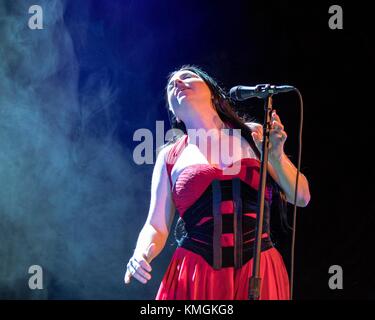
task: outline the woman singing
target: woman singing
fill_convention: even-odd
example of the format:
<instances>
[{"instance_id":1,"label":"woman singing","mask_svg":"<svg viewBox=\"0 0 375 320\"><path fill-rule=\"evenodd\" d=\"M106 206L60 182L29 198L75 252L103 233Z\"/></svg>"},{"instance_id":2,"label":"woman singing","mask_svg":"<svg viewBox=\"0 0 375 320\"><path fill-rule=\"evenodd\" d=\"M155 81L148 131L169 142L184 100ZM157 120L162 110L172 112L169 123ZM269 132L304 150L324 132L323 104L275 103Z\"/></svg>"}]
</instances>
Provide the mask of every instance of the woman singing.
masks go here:
<instances>
[{"instance_id":1,"label":"woman singing","mask_svg":"<svg viewBox=\"0 0 375 320\"><path fill-rule=\"evenodd\" d=\"M145 284L151 277L151 262L162 250L168 237L175 212L179 215L175 231L178 244L155 298L161 300L173 299L186 300L241 300L248 299L249 280L252 274L253 255L259 179L262 126L255 123L247 123L235 113L225 93L212 78L196 66L184 66L170 75L166 90L169 111L173 114L173 127L181 129L181 134L174 137L158 154L152 177L150 209L146 222L139 235L135 250L127 265L124 283L129 283L132 277ZM260 299L289 299L289 279L283 260L270 239L270 206L276 194L282 193L287 202L294 203L295 184L297 169L284 153L284 146L287 136L278 114L273 109L271 122L268 170L270 176L266 186L264 217L262 234L260 275L261 279ZM300 174L297 196L297 206L305 207L310 199L308 182L304 175ZM232 161L228 164L222 150L224 145L233 146ZM197 141L197 132L209 133L209 139ZM206 150L201 146L206 144Z\"/></svg>"}]
</instances>

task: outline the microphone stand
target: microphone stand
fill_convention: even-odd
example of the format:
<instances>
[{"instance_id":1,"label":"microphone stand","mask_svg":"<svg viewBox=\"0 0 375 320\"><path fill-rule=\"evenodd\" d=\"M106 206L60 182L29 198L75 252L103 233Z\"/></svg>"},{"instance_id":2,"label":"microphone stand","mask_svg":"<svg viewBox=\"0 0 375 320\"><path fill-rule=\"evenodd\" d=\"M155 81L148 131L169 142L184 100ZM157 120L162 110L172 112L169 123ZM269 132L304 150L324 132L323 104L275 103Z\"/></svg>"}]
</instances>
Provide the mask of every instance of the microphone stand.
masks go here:
<instances>
[{"instance_id":1,"label":"microphone stand","mask_svg":"<svg viewBox=\"0 0 375 320\"><path fill-rule=\"evenodd\" d=\"M271 86L268 83L263 89L265 93L264 97L265 101L264 108L263 138L262 145L261 163L260 170L260 178L257 203L258 210L256 218L256 236L254 244L253 269L249 285L249 290L248 294L249 300L259 300L260 294L260 288L261 284L260 271L261 245L261 239L263 227L265 193L267 172L269 141L269 133L271 125L270 121L272 109L272 99L273 91Z\"/></svg>"}]
</instances>

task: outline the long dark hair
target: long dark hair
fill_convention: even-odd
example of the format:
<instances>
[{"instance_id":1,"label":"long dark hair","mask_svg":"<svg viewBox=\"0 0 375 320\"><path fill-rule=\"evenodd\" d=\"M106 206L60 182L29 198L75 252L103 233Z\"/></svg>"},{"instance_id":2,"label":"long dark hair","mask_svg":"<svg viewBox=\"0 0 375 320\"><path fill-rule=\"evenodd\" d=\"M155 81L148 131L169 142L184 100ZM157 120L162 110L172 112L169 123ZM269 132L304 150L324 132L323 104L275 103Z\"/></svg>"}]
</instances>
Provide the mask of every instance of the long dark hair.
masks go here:
<instances>
[{"instance_id":1,"label":"long dark hair","mask_svg":"<svg viewBox=\"0 0 375 320\"><path fill-rule=\"evenodd\" d=\"M169 74L167 84L176 72L187 70L194 73L204 80L211 92L214 108L222 121L233 128L240 129L241 135L247 141L258 158L260 159L260 152L256 146L251 134L252 132L249 126L245 124L245 122L254 121L248 116L240 116L233 107L235 103L220 86L215 79L214 79L199 67L195 65L183 65L183 66ZM278 200L279 209L283 226L288 226L287 218L286 201L285 195L269 175L267 179L268 183L272 186L273 194ZM187 130L185 125L182 120L177 121L176 117L169 107L166 88L165 90L166 94L166 105L171 126L172 129L178 129L175 135L163 146L166 146L175 142L181 137L181 132L187 135ZM179 243L186 233L183 220L179 217L178 221L177 221L174 234L177 242Z\"/></svg>"}]
</instances>

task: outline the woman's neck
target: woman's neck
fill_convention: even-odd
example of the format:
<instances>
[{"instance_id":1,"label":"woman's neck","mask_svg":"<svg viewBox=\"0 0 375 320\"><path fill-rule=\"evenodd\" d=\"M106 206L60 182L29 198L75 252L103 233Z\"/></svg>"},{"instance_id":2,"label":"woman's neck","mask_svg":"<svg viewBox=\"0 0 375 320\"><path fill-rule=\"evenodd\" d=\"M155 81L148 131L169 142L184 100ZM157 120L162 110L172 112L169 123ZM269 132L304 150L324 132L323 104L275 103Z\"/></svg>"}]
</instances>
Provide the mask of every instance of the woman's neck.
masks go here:
<instances>
[{"instance_id":1,"label":"woman's neck","mask_svg":"<svg viewBox=\"0 0 375 320\"><path fill-rule=\"evenodd\" d=\"M193 131L198 130L202 130L202 129L206 131L212 130L214 132L219 133L221 129L222 129L226 128L225 124L216 113L212 113L208 114L207 113L205 114L201 114L191 117L188 118L184 120L184 123L188 131L191 130Z\"/></svg>"},{"instance_id":2,"label":"woman's neck","mask_svg":"<svg viewBox=\"0 0 375 320\"><path fill-rule=\"evenodd\" d=\"M220 118L217 114L207 114L205 115L201 115L198 117L193 117L184 121L187 131L188 139L189 143L196 144L199 148L203 142L203 147L208 143L211 147L215 145L220 145L222 137L230 134L221 129L229 128L225 124Z\"/></svg>"}]
</instances>

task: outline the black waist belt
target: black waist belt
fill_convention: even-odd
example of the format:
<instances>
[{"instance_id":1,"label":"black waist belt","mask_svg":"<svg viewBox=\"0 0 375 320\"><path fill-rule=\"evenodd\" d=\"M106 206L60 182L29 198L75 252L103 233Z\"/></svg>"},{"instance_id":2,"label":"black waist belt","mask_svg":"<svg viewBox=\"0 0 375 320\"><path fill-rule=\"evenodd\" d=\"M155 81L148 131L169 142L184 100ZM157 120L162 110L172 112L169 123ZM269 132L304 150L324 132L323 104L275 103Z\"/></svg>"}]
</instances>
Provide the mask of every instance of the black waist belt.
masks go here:
<instances>
[{"instance_id":1,"label":"black waist belt","mask_svg":"<svg viewBox=\"0 0 375 320\"><path fill-rule=\"evenodd\" d=\"M257 212L257 191L253 189L243 182L238 177L231 180L214 180L212 183L194 205L187 210L184 215L186 234L179 243L180 246L200 255L215 269L219 269L223 267L232 267L239 268L253 257L256 219L243 215L244 212ZM221 247L221 237L223 233L233 233L234 241L234 247ZM222 214L220 211L220 205L223 200L233 200L233 214ZM263 228L262 233L269 233L269 204L265 201ZM273 247L271 239L267 236L261 240L261 250L264 251ZM204 217L213 217L202 224L196 224Z\"/></svg>"},{"instance_id":2,"label":"black waist belt","mask_svg":"<svg viewBox=\"0 0 375 320\"><path fill-rule=\"evenodd\" d=\"M204 258L214 269L218 270L222 268L231 267L239 268L247 262L252 259L254 250L254 246L253 241L243 246L243 249L241 253L242 260L237 266L235 259L236 254L234 248L236 247L225 247L219 248L220 252L220 257L217 256L215 260L213 253L212 246L196 241L187 236L184 239L181 245L181 247L198 254ZM261 251L267 250L273 247L272 240L268 237L262 239L261 246Z\"/></svg>"}]
</instances>

